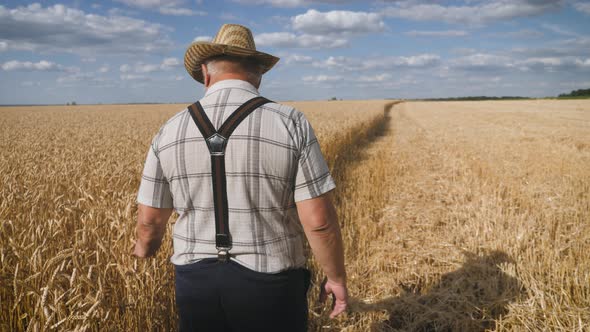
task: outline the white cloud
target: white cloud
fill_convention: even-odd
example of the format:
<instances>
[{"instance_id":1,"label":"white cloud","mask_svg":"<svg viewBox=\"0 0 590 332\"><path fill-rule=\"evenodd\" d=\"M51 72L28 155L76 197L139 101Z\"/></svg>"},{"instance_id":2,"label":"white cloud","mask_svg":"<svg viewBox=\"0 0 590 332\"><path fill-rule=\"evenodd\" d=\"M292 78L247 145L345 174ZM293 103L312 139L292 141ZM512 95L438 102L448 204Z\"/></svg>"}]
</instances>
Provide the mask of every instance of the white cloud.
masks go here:
<instances>
[{"instance_id":1,"label":"white cloud","mask_svg":"<svg viewBox=\"0 0 590 332\"><path fill-rule=\"evenodd\" d=\"M583 70L590 69L590 58L568 57L545 57L541 58L529 58L522 61L517 62L516 65L520 67L520 69L525 71L534 70L542 70L546 71L553 72L557 70L563 71L576 69L579 70Z\"/></svg>"},{"instance_id":2,"label":"white cloud","mask_svg":"<svg viewBox=\"0 0 590 332\"><path fill-rule=\"evenodd\" d=\"M68 69L63 66L49 61L43 60L36 62L12 60L2 64L1 68L6 71L65 71Z\"/></svg>"},{"instance_id":3,"label":"white cloud","mask_svg":"<svg viewBox=\"0 0 590 332\"><path fill-rule=\"evenodd\" d=\"M478 53L469 55L453 59L449 63L451 67L460 69L469 70L498 70L503 69L514 66L511 58L506 56L497 55L491 54Z\"/></svg>"},{"instance_id":4,"label":"white cloud","mask_svg":"<svg viewBox=\"0 0 590 332\"><path fill-rule=\"evenodd\" d=\"M506 32L496 33L491 33L488 35L493 37L500 38L521 38L525 39L530 38L539 38L545 36L542 32L535 30L526 29L522 29L522 30Z\"/></svg>"},{"instance_id":5,"label":"white cloud","mask_svg":"<svg viewBox=\"0 0 590 332\"><path fill-rule=\"evenodd\" d=\"M307 2L304 0L234 0L239 3L258 5L264 4L268 4L277 7L298 7L303 5Z\"/></svg>"},{"instance_id":6,"label":"white cloud","mask_svg":"<svg viewBox=\"0 0 590 332\"><path fill-rule=\"evenodd\" d=\"M585 70L590 69L590 57L559 56L545 57L530 57L519 59L503 55L477 53L470 55L456 58L449 61L451 68L462 70L496 73L505 70L512 70L516 69L522 72L554 72L558 71L563 72L569 72L575 70Z\"/></svg>"},{"instance_id":7,"label":"white cloud","mask_svg":"<svg viewBox=\"0 0 590 332\"><path fill-rule=\"evenodd\" d=\"M296 54L290 54L290 55L283 57L283 59L284 63L289 64L301 64L312 63L313 59L311 56L302 55Z\"/></svg>"},{"instance_id":8,"label":"white cloud","mask_svg":"<svg viewBox=\"0 0 590 332\"><path fill-rule=\"evenodd\" d=\"M234 2L245 4L256 5L269 5L275 7L289 8L305 6L311 5L315 3L320 3L318 4L325 3L340 4L345 3L350 1L336 0L234 0Z\"/></svg>"},{"instance_id":9,"label":"white cloud","mask_svg":"<svg viewBox=\"0 0 590 332\"><path fill-rule=\"evenodd\" d=\"M584 14L589 15L590 15L590 3L578 2L574 4L574 8L578 11Z\"/></svg>"},{"instance_id":10,"label":"white cloud","mask_svg":"<svg viewBox=\"0 0 590 332\"><path fill-rule=\"evenodd\" d=\"M130 72L132 70L130 65L126 64L122 64L124 65L121 65L119 69L121 71L119 72L125 73Z\"/></svg>"},{"instance_id":11,"label":"white cloud","mask_svg":"<svg viewBox=\"0 0 590 332\"><path fill-rule=\"evenodd\" d=\"M165 58L162 62L160 66L161 69L164 70L181 66L181 62L176 58L171 57L169 58Z\"/></svg>"},{"instance_id":12,"label":"white cloud","mask_svg":"<svg viewBox=\"0 0 590 332\"><path fill-rule=\"evenodd\" d=\"M196 11L186 8L179 8L163 7L159 9L160 13L165 15L184 16L206 16L207 14L206 12L202 11Z\"/></svg>"},{"instance_id":13,"label":"white cloud","mask_svg":"<svg viewBox=\"0 0 590 332\"><path fill-rule=\"evenodd\" d=\"M194 38L193 42L209 42L213 40L213 37L209 36L198 36Z\"/></svg>"},{"instance_id":14,"label":"white cloud","mask_svg":"<svg viewBox=\"0 0 590 332\"><path fill-rule=\"evenodd\" d=\"M120 77L120 79L125 81L128 80L147 80L148 78L148 77L144 75L130 74L121 74Z\"/></svg>"},{"instance_id":15,"label":"white cloud","mask_svg":"<svg viewBox=\"0 0 590 332\"><path fill-rule=\"evenodd\" d=\"M559 86L570 87L568 88L578 89L581 87L590 87L590 81L569 81L567 82L560 82Z\"/></svg>"},{"instance_id":16,"label":"white cloud","mask_svg":"<svg viewBox=\"0 0 590 332\"><path fill-rule=\"evenodd\" d=\"M39 4L32 4L27 6L10 9L0 5L0 43L5 43L7 49L12 50L25 49L45 51L78 53L86 55L100 53L127 53L136 54L140 52L154 52L170 49L173 43L165 33L166 28L161 25L148 22L143 20L121 16L104 16L93 14L88 14L78 9L70 8L60 4L44 8Z\"/></svg>"},{"instance_id":17,"label":"white cloud","mask_svg":"<svg viewBox=\"0 0 590 332\"><path fill-rule=\"evenodd\" d=\"M365 82L369 83L374 82L384 82L389 80L393 77L389 74L385 73L381 74L380 74L369 76L360 76L359 79L360 82Z\"/></svg>"},{"instance_id":18,"label":"white cloud","mask_svg":"<svg viewBox=\"0 0 590 332\"><path fill-rule=\"evenodd\" d=\"M311 35L305 34L301 35L297 35L287 32L277 32L273 33L263 33L255 36L255 42L257 46L268 46L290 48L313 48L317 49L326 48L335 48L347 46L348 40L341 38L334 38L325 36Z\"/></svg>"},{"instance_id":19,"label":"white cloud","mask_svg":"<svg viewBox=\"0 0 590 332\"><path fill-rule=\"evenodd\" d=\"M305 82L315 83L328 82L340 81L344 78L342 76L332 75L334 76L326 75L319 75L313 76L306 76L301 79Z\"/></svg>"},{"instance_id":20,"label":"white cloud","mask_svg":"<svg viewBox=\"0 0 590 332\"><path fill-rule=\"evenodd\" d=\"M149 73L154 72L160 70L160 65L152 64L148 64L140 62L139 62L135 64L134 68L134 72L137 73Z\"/></svg>"},{"instance_id":21,"label":"white cloud","mask_svg":"<svg viewBox=\"0 0 590 332\"><path fill-rule=\"evenodd\" d=\"M219 17L222 21L233 22L240 20L238 19L240 18L236 15L232 13L226 12L222 12L219 16Z\"/></svg>"},{"instance_id":22,"label":"white cloud","mask_svg":"<svg viewBox=\"0 0 590 332\"><path fill-rule=\"evenodd\" d=\"M363 66L367 69L394 68L397 67L416 68L431 67L436 65L440 63L440 56L432 54L419 54L421 55L408 56L390 57L386 57L383 59L370 59L365 62Z\"/></svg>"},{"instance_id":23,"label":"white cloud","mask_svg":"<svg viewBox=\"0 0 590 332\"><path fill-rule=\"evenodd\" d=\"M467 31L459 30L453 30L431 31L419 31L413 30L411 31L410 31L403 33L410 36L419 37L459 37L466 36L469 34Z\"/></svg>"},{"instance_id":24,"label":"white cloud","mask_svg":"<svg viewBox=\"0 0 590 332\"><path fill-rule=\"evenodd\" d=\"M582 36L577 36L577 37L548 42L541 47L517 47L512 49L511 52L519 56L532 57L562 57L567 56L590 57L590 37Z\"/></svg>"},{"instance_id":25,"label":"white cloud","mask_svg":"<svg viewBox=\"0 0 590 332\"><path fill-rule=\"evenodd\" d=\"M120 65L119 69L121 73L128 73L143 74L155 72L160 71L164 71L179 67L183 64L176 58L164 58L160 64L153 64L141 62L137 62L132 65L126 64Z\"/></svg>"},{"instance_id":26,"label":"white cloud","mask_svg":"<svg viewBox=\"0 0 590 332\"><path fill-rule=\"evenodd\" d=\"M333 34L353 34L375 32L379 32L385 30L385 24L381 19L379 14L363 12L343 11L337 11L321 12L311 9L304 14L298 15L292 18L292 25L295 30L310 34L320 35Z\"/></svg>"},{"instance_id":27,"label":"white cloud","mask_svg":"<svg viewBox=\"0 0 590 332\"><path fill-rule=\"evenodd\" d=\"M542 27L556 34L573 37L578 36L578 34L562 27L558 25L552 24L542 24Z\"/></svg>"},{"instance_id":28,"label":"white cloud","mask_svg":"<svg viewBox=\"0 0 590 332\"><path fill-rule=\"evenodd\" d=\"M348 11L334 11L322 12L311 9L303 14L295 16L290 19L290 25L295 32L276 32L262 33L255 35L255 41L258 46L264 47L268 46L282 48L297 48L328 49L344 47L349 44L348 37L358 34L383 31L385 28L385 24L382 20L380 15L375 13ZM193 41L206 40L205 38L198 37ZM297 3L293 2L290 5L295 5L303 3L298 1ZM250 3L254 3L257 1L244 1ZM278 4L275 0L273 4ZM296 61L294 58L289 60Z\"/></svg>"},{"instance_id":29,"label":"white cloud","mask_svg":"<svg viewBox=\"0 0 590 332\"><path fill-rule=\"evenodd\" d=\"M203 11L196 11L182 6L186 5L184 0L114 0L128 6L142 9L147 10L157 11L164 15L183 16L204 16L208 14Z\"/></svg>"},{"instance_id":30,"label":"white cloud","mask_svg":"<svg viewBox=\"0 0 590 332\"><path fill-rule=\"evenodd\" d=\"M477 1L473 5L457 6L445 6L437 4L426 4L413 1L402 2L397 5L385 8L382 12L385 16L421 21L441 21L449 23L480 24L484 24L496 21L510 20L515 18L522 17L538 16L561 8L565 2L564 0L495 0L491 1Z\"/></svg>"},{"instance_id":31,"label":"white cloud","mask_svg":"<svg viewBox=\"0 0 590 332\"><path fill-rule=\"evenodd\" d=\"M393 56L374 58L352 58L340 56L336 57L332 56L324 61L314 62L313 66L320 68L326 68L344 71L375 70L384 70L398 68L420 68L436 66L440 63L440 56L432 54L419 54L421 55L407 56L403 56L393 57Z\"/></svg>"},{"instance_id":32,"label":"white cloud","mask_svg":"<svg viewBox=\"0 0 590 332\"><path fill-rule=\"evenodd\" d=\"M110 71L110 69L109 65L104 65L99 68L98 72L102 73L106 73Z\"/></svg>"},{"instance_id":33,"label":"white cloud","mask_svg":"<svg viewBox=\"0 0 590 332\"><path fill-rule=\"evenodd\" d=\"M39 86L41 85L39 81L34 82L32 81L24 81L23 83L22 81L20 85L24 87Z\"/></svg>"},{"instance_id":34,"label":"white cloud","mask_svg":"<svg viewBox=\"0 0 590 332\"><path fill-rule=\"evenodd\" d=\"M102 82L106 80L105 78L101 78L97 77L95 73L87 72L76 72L72 73L68 74L70 75L61 76L56 79L56 82L62 84L67 83L71 83L83 81L98 82Z\"/></svg>"}]
</instances>

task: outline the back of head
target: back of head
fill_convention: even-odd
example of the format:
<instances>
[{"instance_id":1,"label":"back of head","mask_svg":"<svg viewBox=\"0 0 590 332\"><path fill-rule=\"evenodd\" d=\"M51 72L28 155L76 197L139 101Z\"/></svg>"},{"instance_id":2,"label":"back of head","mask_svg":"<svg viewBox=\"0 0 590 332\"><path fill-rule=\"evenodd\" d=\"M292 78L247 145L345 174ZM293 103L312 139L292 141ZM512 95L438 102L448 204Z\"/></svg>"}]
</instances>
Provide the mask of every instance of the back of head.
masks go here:
<instances>
[{"instance_id":1,"label":"back of head","mask_svg":"<svg viewBox=\"0 0 590 332\"><path fill-rule=\"evenodd\" d=\"M232 77L241 77L255 86L259 87L264 68L262 65L254 59L246 57L242 57L227 55L220 55L207 59L205 63L208 73L214 81L220 78L229 76Z\"/></svg>"}]
</instances>

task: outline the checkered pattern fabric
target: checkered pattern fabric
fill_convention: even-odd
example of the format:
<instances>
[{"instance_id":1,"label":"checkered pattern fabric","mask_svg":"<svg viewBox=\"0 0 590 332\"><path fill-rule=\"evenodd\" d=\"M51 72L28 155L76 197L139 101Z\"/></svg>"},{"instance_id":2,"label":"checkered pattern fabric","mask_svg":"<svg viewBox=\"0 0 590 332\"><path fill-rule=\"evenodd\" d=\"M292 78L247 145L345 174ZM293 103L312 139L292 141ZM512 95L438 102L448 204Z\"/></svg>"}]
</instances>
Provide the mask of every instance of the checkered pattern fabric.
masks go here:
<instances>
[{"instance_id":1,"label":"checkered pattern fabric","mask_svg":"<svg viewBox=\"0 0 590 332\"><path fill-rule=\"evenodd\" d=\"M255 271L271 273L304 266L306 259L304 249L304 235L296 209L295 202L319 196L333 189L335 185L321 152L312 127L303 114L291 107L270 102L260 107L247 117L235 130L228 142L226 150L226 168L230 231L233 241L232 260ZM178 266L217 256L215 245L215 222L209 151L203 138L186 108L166 122L154 138L147 156L137 199L138 203L157 208L174 208L179 214L173 233L174 254L170 260ZM224 80L211 86L200 103L214 126L218 129L232 112L247 100L259 95L257 89L249 83L238 80Z\"/></svg>"}]
</instances>

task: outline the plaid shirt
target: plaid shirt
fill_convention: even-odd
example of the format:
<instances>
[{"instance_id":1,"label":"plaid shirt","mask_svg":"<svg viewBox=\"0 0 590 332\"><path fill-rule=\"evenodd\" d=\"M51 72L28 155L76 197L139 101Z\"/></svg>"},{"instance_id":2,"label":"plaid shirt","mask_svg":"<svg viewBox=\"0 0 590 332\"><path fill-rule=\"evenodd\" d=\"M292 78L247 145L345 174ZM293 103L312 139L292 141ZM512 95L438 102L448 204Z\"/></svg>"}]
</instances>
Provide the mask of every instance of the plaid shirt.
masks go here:
<instances>
[{"instance_id":1,"label":"plaid shirt","mask_svg":"<svg viewBox=\"0 0 590 332\"><path fill-rule=\"evenodd\" d=\"M260 107L247 117L236 129L229 140L226 149L226 169L229 209L229 224L233 242L231 259L255 271L273 273L292 268L301 267L305 265L304 234L297 212L295 202L319 196L333 189L335 185L322 154L313 129L303 114L291 107L274 103L269 103ZM218 257L215 245L215 221L212 188L210 156L205 142L186 108L174 116L163 125L153 140L147 156L137 199L138 203L157 208L174 208L180 215L174 226L173 237L174 253L170 260L177 265L189 264L205 258ZM207 115L215 127L219 128L232 112L247 100L259 95L257 89L247 82L238 80L225 80L212 85L200 101Z\"/></svg>"}]
</instances>

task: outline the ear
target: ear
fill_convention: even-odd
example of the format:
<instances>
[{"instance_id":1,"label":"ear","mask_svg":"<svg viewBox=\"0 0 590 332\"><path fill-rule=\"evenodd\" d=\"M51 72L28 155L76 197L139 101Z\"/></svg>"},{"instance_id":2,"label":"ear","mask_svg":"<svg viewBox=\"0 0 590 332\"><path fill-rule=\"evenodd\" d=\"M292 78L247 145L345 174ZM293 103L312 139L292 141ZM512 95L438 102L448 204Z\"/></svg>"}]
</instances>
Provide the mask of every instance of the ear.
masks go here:
<instances>
[{"instance_id":1,"label":"ear","mask_svg":"<svg viewBox=\"0 0 590 332\"><path fill-rule=\"evenodd\" d=\"M207 66L205 64L201 64L201 68L203 75L203 82L205 87L208 88L210 84L210 76L208 72Z\"/></svg>"}]
</instances>

